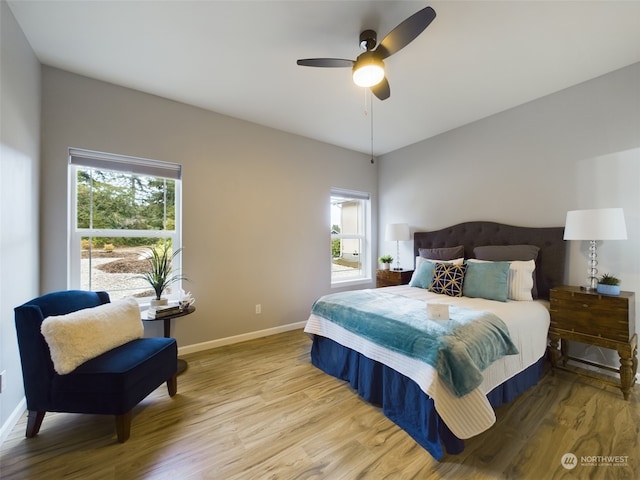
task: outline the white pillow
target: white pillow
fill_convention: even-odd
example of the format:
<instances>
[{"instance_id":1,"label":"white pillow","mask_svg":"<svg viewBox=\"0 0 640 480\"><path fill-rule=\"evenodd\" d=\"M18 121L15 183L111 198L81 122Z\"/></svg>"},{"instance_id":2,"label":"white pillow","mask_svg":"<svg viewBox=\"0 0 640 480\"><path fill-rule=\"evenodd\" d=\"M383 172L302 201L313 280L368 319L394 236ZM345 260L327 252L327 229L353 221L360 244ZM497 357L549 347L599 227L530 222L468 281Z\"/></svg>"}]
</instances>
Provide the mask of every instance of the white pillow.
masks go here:
<instances>
[{"instance_id":1,"label":"white pillow","mask_svg":"<svg viewBox=\"0 0 640 480\"><path fill-rule=\"evenodd\" d=\"M529 260L527 261L511 261L508 276L508 298L521 301L533 301L532 292L534 283L533 280L533 274L535 270L535 260Z\"/></svg>"},{"instance_id":2,"label":"white pillow","mask_svg":"<svg viewBox=\"0 0 640 480\"><path fill-rule=\"evenodd\" d=\"M116 347L143 336L144 329L138 304L134 298L127 298L91 308L83 309L64 315L46 317L41 326L41 331L49 347L55 371L60 375L69 373L88 360L96 357Z\"/></svg>"},{"instance_id":3,"label":"white pillow","mask_svg":"<svg viewBox=\"0 0 640 480\"><path fill-rule=\"evenodd\" d=\"M417 270L420 265L423 261L428 261L434 263L446 263L456 265L461 265L465 262L463 257L451 260L440 260L428 259L424 257L420 256L416 256L416 261L415 270Z\"/></svg>"},{"instance_id":4,"label":"white pillow","mask_svg":"<svg viewBox=\"0 0 640 480\"><path fill-rule=\"evenodd\" d=\"M535 270L535 260L527 261L510 261L510 267L508 273L508 298L512 300L525 301L533 301L532 293L533 285L533 273ZM468 259L467 262L488 263L489 261L473 259Z\"/></svg>"}]
</instances>

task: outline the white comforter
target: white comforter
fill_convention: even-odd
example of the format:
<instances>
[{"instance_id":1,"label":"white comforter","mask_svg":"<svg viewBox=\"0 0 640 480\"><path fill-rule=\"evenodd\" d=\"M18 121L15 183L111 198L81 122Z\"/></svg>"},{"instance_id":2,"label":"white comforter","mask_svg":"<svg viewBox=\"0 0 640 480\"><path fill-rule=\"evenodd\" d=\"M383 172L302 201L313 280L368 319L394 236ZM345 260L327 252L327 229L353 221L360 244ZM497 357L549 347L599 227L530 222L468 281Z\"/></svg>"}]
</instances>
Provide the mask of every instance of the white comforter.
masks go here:
<instances>
[{"instance_id":1,"label":"white comforter","mask_svg":"<svg viewBox=\"0 0 640 480\"><path fill-rule=\"evenodd\" d=\"M312 314L306 323L305 332L319 335L329 338L370 358L386 365L415 381L426 394L433 398L436 410L453 433L459 438L463 439L472 437L486 430L495 423L495 414L485 395L495 387L532 365L544 355L547 344L547 336L550 320L547 301L514 301L502 302L466 297L457 298L433 293L423 289L404 285L384 288L387 292L414 298L422 299L431 303L444 303L469 308L493 312L506 323L513 341L520 353L503 357L492 364L483 372L484 380L477 389L462 397L456 397L439 378L435 369L427 364L415 359L399 354L360 337L321 317Z\"/></svg>"}]
</instances>

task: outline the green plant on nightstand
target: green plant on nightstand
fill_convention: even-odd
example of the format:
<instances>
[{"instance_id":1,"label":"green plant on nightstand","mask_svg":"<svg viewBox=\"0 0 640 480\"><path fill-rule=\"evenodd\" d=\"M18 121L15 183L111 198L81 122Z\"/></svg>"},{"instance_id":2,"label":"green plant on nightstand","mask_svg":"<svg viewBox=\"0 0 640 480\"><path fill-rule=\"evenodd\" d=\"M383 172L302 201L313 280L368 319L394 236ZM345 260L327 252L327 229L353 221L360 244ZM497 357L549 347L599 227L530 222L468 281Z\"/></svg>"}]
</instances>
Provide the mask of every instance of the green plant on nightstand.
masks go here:
<instances>
[{"instance_id":1,"label":"green plant on nightstand","mask_svg":"<svg viewBox=\"0 0 640 480\"><path fill-rule=\"evenodd\" d=\"M380 256L378 260L384 270L388 270L390 269L390 265L393 261L393 257L390 255L382 255L384 256Z\"/></svg>"},{"instance_id":2,"label":"green plant on nightstand","mask_svg":"<svg viewBox=\"0 0 640 480\"><path fill-rule=\"evenodd\" d=\"M603 274L598 281L597 290L598 293L612 295L620 295L620 279L610 274Z\"/></svg>"}]
</instances>

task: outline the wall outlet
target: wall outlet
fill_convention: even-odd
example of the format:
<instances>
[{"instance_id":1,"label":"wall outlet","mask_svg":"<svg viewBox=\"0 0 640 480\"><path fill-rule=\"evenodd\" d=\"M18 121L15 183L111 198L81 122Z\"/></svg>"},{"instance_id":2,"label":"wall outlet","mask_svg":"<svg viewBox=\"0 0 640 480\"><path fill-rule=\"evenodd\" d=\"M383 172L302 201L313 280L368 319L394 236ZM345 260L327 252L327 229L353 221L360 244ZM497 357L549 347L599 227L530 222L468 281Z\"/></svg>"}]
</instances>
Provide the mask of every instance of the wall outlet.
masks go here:
<instances>
[{"instance_id":1,"label":"wall outlet","mask_svg":"<svg viewBox=\"0 0 640 480\"><path fill-rule=\"evenodd\" d=\"M257 314L261 314L261 304L256 304L255 307L255 313Z\"/></svg>"},{"instance_id":2,"label":"wall outlet","mask_svg":"<svg viewBox=\"0 0 640 480\"><path fill-rule=\"evenodd\" d=\"M3 390L4 378L6 371L5 369L4 371L0 372L0 392L1 394Z\"/></svg>"}]
</instances>

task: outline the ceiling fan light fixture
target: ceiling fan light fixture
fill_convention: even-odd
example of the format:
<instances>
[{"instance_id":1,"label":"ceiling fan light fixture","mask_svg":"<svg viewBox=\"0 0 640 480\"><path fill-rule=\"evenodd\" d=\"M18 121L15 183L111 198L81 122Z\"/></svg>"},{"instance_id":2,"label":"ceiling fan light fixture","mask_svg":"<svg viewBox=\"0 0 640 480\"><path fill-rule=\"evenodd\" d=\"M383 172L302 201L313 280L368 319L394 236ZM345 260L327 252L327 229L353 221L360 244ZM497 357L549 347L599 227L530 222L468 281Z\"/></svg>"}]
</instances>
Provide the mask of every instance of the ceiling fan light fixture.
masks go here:
<instances>
[{"instance_id":1,"label":"ceiling fan light fixture","mask_svg":"<svg viewBox=\"0 0 640 480\"><path fill-rule=\"evenodd\" d=\"M378 84L383 80L385 75L383 62L372 54L372 52L365 52L358 58L353 67L353 80L355 84L361 87L371 87Z\"/></svg>"}]
</instances>

